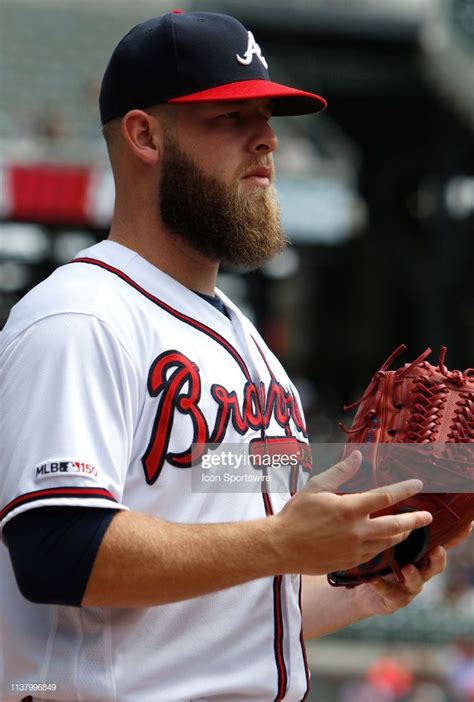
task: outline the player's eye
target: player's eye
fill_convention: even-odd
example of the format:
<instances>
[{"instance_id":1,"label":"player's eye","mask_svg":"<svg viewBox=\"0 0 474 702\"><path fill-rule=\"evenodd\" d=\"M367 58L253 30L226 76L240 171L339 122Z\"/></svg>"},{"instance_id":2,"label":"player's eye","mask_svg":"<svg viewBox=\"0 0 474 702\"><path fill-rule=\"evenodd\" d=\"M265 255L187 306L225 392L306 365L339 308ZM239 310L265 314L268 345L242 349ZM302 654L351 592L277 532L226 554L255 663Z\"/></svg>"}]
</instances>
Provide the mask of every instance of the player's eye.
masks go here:
<instances>
[{"instance_id":1,"label":"player's eye","mask_svg":"<svg viewBox=\"0 0 474 702\"><path fill-rule=\"evenodd\" d=\"M224 119L233 120L238 120L242 114L238 111L232 111L223 114L220 116Z\"/></svg>"}]
</instances>

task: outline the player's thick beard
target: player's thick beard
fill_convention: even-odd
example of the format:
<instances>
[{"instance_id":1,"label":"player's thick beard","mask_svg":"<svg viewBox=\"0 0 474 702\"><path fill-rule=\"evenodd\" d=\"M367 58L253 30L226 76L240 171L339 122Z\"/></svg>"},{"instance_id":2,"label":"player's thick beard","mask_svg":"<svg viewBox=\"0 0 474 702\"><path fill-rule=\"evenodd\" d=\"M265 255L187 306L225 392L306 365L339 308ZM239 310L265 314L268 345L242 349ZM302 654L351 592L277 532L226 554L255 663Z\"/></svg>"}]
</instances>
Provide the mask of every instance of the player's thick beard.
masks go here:
<instances>
[{"instance_id":1,"label":"player's thick beard","mask_svg":"<svg viewBox=\"0 0 474 702\"><path fill-rule=\"evenodd\" d=\"M214 178L206 175L181 149L171 134L166 136L160 186L159 203L162 220L173 232L197 251L212 260L243 267L250 270L258 267L286 248L288 241L281 225L279 208L274 188L245 187L240 182L241 174L237 174L235 185L230 189ZM246 172L250 169L247 163Z\"/></svg>"}]
</instances>

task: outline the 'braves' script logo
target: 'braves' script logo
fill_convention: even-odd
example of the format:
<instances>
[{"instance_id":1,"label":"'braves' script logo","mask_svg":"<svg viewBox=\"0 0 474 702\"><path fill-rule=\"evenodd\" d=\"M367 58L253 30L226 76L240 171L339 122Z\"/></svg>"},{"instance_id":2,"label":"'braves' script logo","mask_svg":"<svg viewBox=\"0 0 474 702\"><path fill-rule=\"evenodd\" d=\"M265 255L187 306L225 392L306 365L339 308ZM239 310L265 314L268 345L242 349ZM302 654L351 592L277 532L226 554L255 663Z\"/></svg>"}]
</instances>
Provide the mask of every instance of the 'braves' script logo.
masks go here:
<instances>
[{"instance_id":1,"label":"'braves' script logo","mask_svg":"<svg viewBox=\"0 0 474 702\"><path fill-rule=\"evenodd\" d=\"M261 50L259 46L256 42L252 32L248 31L248 44L247 49L243 58L239 54L235 55L239 63L243 65L251 65L254 55L258 57L265 69L268 69L268 65L266 60L262 54Z\"/></svg>"},{"instance_id":2,"label":"'braves' script logo","mask_svg":"<svg viewBox=\"0 0 474 702\"><path fill-rule=\"evenodd\" d=\"M217 411L212 432L199 404L202 389L199 369L189 358L177 351L168 351L157 357L151 366L148 377L148 392L153 397L159 397L158 404L150 440L142 461L147 482L151 485L157 480L165 462L177 467L190 467L193 460L198 460L202 457L193 450L193 444L201 445L204 454L206 443L220 444L224 439L229 422L241 436L250 430L268 429L273 417L285 431L285 435L291 435L290 422L294 424L296 430L306 436L306 428L294 394L272 378L268 390L263 383L246 382L242 399L238 400L237 392L227 390L223 385L214 384L211 389L211 395L217 405ZM181 453L169 453L169 444L176 413L187 415L192 423L193 437L189 447Z\"/></svg>"}]
</instances>

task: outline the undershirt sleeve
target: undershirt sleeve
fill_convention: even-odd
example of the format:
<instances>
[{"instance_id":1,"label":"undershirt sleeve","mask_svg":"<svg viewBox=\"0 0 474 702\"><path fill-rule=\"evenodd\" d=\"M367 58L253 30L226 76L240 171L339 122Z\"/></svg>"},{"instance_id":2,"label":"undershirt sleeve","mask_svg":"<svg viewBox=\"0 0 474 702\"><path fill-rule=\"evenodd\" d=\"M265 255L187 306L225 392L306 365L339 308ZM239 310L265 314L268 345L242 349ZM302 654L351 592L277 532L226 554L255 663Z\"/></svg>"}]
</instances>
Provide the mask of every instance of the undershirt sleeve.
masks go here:
<instances>
[{"instance_id":1,"label":"undershirt sleeve","mask_svg":"<svg viewBox=\"0 0 474 702\"><path fill-rule=\"evenodd\" d=\"M105 508L59 506L31 509L14 517L4 526L4 539L9 550L12 565L19 589L25 598L34 603L73 606L80 607L100 544L115 514L120 510Z\"/></svg>"}]
</instances>

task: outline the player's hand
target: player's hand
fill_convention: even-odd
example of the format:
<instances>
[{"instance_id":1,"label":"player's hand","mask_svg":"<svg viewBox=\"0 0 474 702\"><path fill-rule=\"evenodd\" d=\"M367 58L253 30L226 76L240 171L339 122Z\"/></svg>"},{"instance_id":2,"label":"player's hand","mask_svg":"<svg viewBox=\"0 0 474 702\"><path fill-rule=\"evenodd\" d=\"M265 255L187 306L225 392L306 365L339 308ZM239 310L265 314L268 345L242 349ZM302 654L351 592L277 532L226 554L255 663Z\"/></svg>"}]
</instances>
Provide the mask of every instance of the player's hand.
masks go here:
<instances>
[{"instance_id":1,"label":"player's hand","mask_svg":"<svg viewBox=\"0 0 474 702\"><path fill-rule=\"evenodd\" d=\"M447 554L445 548L438 546L429 553L418 566L408 564L402 568L404 583L397 582L393 575L381 577L375 577L366 583L362 584L350 591L354 599L354 608L363 616L384 615L391 614L399 609L408 605L418 595L422 592L425 585L431 578L441 573L445 570L447 562Z\"/></svg>"},{"instance_id":2,"label":"player's hand","mask_svg":"<svg viewBox=\"0 0 474 702\"><path fill-rule=\"evenodd\" d=\"M447 550L453 548L461 543L472 534L472 525L470 524L443 547L439 546L433 549L418 565L408 564L402 568L404 583L398 583L393 576L375 577L367 583L359 586L352 591L357 608L367 616L376 615L390 614L407 605L418 595L422 592L425 584L433 577L443 572L447 564Z\"/></svg>"},{"instance_id":3,"label":"player's hand","mask_svg":"<svg viewBox=\"0 0 474 702\"><path fill-rule=\"evenodd\" d=\"M425 511L370 517L370 515L387 508L418 493L423 486L420 480L409 480L363 493L339 495L333 494L359 470L362 457L359 451L354 451L350 456L320 475L310 479L303 490L295 495L273 519L285 572L297 572L310 575L316 575L349 568L369 560L382 551L403 541L412 530L426 526L433 520L431 514Z\"/></svg>"}]
</instances>

